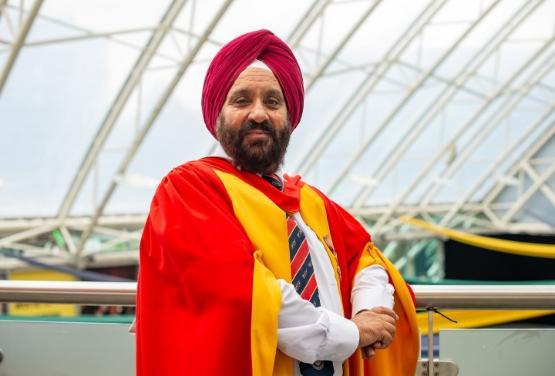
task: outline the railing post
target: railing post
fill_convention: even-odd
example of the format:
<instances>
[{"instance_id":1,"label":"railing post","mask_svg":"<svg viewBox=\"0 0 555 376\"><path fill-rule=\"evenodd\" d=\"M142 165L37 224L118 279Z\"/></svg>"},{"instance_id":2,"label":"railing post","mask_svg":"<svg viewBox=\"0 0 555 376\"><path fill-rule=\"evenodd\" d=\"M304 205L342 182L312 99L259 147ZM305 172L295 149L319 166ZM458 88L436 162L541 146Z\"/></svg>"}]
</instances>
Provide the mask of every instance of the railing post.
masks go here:
<instances>
[{"instance_id":1,"label":"railing post","mask_svg":"<svg viewBox=\"0 0 555 376\"><path fill-rule=\"evenodd\" d=\"M427 307L428 319L428 376L434 376L434 342L433 321L433 317L434 311L432 307Z\"/></svg>"}]
</instances>

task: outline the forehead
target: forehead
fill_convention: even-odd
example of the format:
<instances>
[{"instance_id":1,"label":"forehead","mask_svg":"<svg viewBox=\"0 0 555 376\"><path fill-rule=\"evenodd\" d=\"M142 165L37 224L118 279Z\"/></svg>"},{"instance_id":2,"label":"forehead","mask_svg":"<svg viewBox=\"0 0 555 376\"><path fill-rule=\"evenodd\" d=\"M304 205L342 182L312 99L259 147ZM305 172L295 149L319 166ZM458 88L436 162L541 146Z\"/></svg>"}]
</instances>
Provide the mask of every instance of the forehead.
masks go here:
<instances>
[{"instance_id":1,"label":"forehead","mask_svg":"<svg viewBox=\"0 0 555 376\"><path fill-rule=\"evenodd\" d=\"M282 90L277 80L272 71L266 69L251 67L243 71L238 77L230 88L229 93L239 90L278 90L281 94Z\"/></svg>"}]
</instances>

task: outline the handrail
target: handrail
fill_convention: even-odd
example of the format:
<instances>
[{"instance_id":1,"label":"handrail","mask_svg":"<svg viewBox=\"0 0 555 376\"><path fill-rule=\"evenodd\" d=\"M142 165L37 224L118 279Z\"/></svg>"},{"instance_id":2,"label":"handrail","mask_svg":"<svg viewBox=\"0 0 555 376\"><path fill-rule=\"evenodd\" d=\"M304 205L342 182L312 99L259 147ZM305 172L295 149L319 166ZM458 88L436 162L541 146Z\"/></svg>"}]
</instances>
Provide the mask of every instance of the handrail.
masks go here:
<instances>
[{"instance_id":1,"label":"handrail","mask_svg":"<svg viewBox=\"0 0 555 376\"><path fill-rule=\"evenodd\" d=\"M136 282L99 282L77 281L30 281L0 280L0 302L55 303L63 303L93 305L111 305L134 306L136 293Z\"/></svg>"},{"instance_id":2,"label":"handrail","mask_svg":"<svg viewBox=\"0 0 555 376\"><path fill-rule=\"evenodd\" d=\"M555 285L439 285L417 285L412 287L416 296L416 304L418 308L426 308L433 307L449 309L555 309Z\"/></svg>"},{"instance_id":3,"label":"handrail","mask_svg":"<svg viewBox=\"0 0 555 376\"><path fill-rule=\"evenodd\" d=\"M555 309L555 285L532 285L528 286L518 285L416 285L412 287L416 296L416 307L421 308L434 307L448 309L454 308L459 309ZM118 305L131 306L135 305L136 282L95 282L73 281L26 281L0 280L0 302L66 303L71 304L102 305Z\"/></svg>"}]
</instances>

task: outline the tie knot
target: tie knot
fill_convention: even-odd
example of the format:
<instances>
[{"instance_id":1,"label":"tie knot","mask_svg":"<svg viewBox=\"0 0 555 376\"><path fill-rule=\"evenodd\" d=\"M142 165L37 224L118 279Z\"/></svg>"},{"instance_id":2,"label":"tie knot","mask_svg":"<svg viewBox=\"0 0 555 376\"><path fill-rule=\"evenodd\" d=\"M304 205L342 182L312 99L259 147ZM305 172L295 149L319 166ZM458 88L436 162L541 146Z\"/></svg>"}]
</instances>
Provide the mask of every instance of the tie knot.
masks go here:
<instances>
[{"instance_id":1,"label":"tie knot","mask_svg":"<svg viewBox=\"0 0 555 376\"><path fill-rule=\"evenodd\" d=\"M279 190L282 191L283 189L283 184L280 178L275 174L271 174L269 175L262 175L262 178L268 182L273 186Z\"/></svg>"}]
</instances>

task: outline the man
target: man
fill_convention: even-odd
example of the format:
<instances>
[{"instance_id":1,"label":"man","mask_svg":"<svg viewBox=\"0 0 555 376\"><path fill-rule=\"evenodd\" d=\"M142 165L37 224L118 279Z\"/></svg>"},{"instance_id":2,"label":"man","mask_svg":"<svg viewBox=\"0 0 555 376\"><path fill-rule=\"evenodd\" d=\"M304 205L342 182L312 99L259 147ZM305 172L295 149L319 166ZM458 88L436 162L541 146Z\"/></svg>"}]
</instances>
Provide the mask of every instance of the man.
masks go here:
<instances>
[{"instance_id":1,"label":"man","mask_svg":"<svg viewBox=\"0 0 555 376\"><path fill-rule=\"evenodd\" d=\"M141 259L137 304L137 373L144 375L414 375L418 349L418 341L414 305L408 288L392 265L382 256L360 224L342 208L299 178L281 174L280 169L291 133L300 121L304 95L301 71L291 51L284 42L266 29L240 36L223 47L211 63L204 84L202 105L205 124L221 145L218 155L187 163L172 170L162 181L154 197L141 242Z\"/></svg>"}]
</instances>

